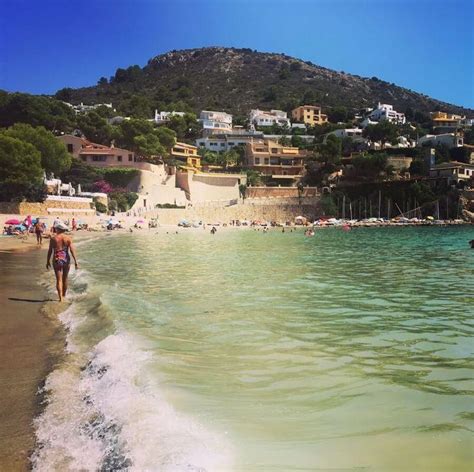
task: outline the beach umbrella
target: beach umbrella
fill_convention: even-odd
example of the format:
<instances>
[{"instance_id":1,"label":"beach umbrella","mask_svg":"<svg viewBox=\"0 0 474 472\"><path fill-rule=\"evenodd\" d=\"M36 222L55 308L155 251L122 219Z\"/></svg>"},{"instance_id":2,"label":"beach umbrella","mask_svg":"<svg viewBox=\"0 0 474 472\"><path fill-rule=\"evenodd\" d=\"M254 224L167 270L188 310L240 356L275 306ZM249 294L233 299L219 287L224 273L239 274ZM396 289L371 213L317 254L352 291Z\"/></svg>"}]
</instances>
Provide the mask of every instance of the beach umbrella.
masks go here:
<instances>
[{"instance_id":1,"label":"beach umbrella","mask_svg":"<svg viewBox=\"0 0 474 472\"><path fill-rule=\"evenodd\" d=\"M15 218L11 219L10 219L5 222L5 224L10 225L17 225L21 224L21 221L17 219L13 219Z\"/></svg>"},{"instance_id":2,"label":"beach umbrella","mask_svg":"<svg viewBox=\"0 0 474 472\"><path fill-rule=\"evenodd\" d=\"M434 217L432 216L427 216L426 219L429 220L434 220Z\"/></svg>"},{"instance_id":3,"label":"beach umbrella","mask_svg":"<svg viewBox=\"0 0 474 472\"><path fill-rule=\"evenodd\" d=\"M143 219L139 219L138 221L137 219L137 224L145 224L145 221Z\"/></svg>"}]
</instances>

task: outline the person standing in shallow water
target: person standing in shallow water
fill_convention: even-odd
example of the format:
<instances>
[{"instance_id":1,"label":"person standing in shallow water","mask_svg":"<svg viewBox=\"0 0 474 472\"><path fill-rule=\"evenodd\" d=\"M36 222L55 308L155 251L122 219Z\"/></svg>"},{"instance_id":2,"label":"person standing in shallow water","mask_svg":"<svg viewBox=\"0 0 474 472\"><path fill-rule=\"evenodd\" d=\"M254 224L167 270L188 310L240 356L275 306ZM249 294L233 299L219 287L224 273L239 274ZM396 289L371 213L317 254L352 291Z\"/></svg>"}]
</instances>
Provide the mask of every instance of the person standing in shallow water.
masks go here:
<instances>
[{"instance_id":1,"label":"person standing in shallow water","mask_svg":"<svg viewBox=\"0 0 474 472\"><path fill-rule=\"evenodd\" d=\"M42 244L42 237L44 229L43 225L38 218L34 226L34 230L36 235L37 240L37 244L40 245Z\"/></svg>"},{"instance_id":2,"label":"person standing in shallow water","mask_svg":"<svg viewBox=\"0 0 474 472\"><path fill-rule=\"evenodd\" d=\"M51 257L53 254L53 267L56 278L56 286L60 302L62 302L67 293L68 283L68 276L70 268L71 256L73 257L76 271L78 266L75 249L72 243L72 238L64 233L68 230L68 227L62 223L58 223L56 226L56 235L51 237L47 258L46 268L49 270L51 266Z\"/></svg>"}]
</instances>

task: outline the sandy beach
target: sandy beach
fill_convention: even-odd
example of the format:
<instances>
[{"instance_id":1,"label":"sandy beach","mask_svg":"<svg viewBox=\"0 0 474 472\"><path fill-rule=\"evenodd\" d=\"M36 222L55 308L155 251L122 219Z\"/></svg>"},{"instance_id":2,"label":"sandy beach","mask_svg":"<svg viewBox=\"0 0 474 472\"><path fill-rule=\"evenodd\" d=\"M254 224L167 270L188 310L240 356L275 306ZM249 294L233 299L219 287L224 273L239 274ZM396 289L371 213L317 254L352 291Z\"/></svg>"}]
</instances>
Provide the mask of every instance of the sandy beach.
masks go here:
<instances>
[{"instance_id":1,"label":"sandy beach","mask_svg":"<svg viewBox=\"0 0 474 472\"><path fill-rule=\"evenodd\" d=\"M0 312L0 356L2 360L0 367L0 469L11 472L30 470L29 458L35 445L33 419L40 413L42 398L38 393L45 379L61 359L64 349L64 329L56 316L67 308L67 303L59 304L56 298L52 299L40 282L45 270L46 252L50 240L45 239L41 247L37 247L35 235L31 235L26 239L15 237L0 236L0 301L2 308ZM74 235L74 242L105 236L110 233L83 232ZM53 271L50 271L51 281L54 277Z\"/></svg>"},{"instance_id":2,"label":"sandy beach","mask_svg":"<svg viewBox=\"0 0 474 472\"><path fill-rule=\"evenodd\" d=\"M16 471L29 470L28 458L34 446L34 434L32 420L40 410L40 397L36 395L41 383L57 361L63 345L62 331L60 325L51 317L46 316L46 309L53 313L60 308L56 304L50 303L46 292L37 281L44 261L45 251L34 248L27 251L18 250L28 248L31 244L15 241L2 241L0 253L0 302L2 306L0 321L0 355L2 359L0 370L0 455L2 459L2 470Z\"/></svg>"},{"instance_id":3,"label":"sandy beach","mask_svg":"<svg viewBox=\"0 0 474 472\"><path fill-rule=\"evenodd\" d=\"M60 360L64 349L64 331L56 316L68 307L66 303L60 304L55 300L51 300L45 288L39 284L45 269L46 256L49 240L44 240L42 247L37 247L35 235L30 235L28 239L22 239L15 237L0 237L0 302L2 307L0 317L0 356L2 360L0 368L0 470L13 471L30 470L29 457L35 445L33 419L41 410L41 396L37 394L46 377ZM96 233L84 233L74 237L74 241L97 237ZM54 276L51 270L50 275L53 280Z\"/></svg>"}]
</instances>

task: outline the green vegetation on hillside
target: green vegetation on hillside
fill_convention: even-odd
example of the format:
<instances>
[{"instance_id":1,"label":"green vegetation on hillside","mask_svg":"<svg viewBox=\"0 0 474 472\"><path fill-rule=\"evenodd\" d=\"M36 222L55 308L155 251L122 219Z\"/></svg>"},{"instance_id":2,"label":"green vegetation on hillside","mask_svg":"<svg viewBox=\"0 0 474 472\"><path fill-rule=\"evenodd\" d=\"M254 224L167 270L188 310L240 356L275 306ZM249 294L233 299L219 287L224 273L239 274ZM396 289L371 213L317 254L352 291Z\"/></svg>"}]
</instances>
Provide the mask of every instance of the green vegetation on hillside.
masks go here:
<instances>
[{"instance_id":1,"label":"green vegetation on hillside","mask_svg":"<svg viewBox=\"0 0 474 472\"><path fill-rule=\"evenodd\" d=\"M376 78L366 78L334 71L281 54L262 53L246 49L215 47L170 52L153 58L142 68L136 65L123 69L119 68L109 80L101 78L96 86L79 89L63 89L56 94L57 98L73 102L96 103L113 102L119 112L139 117L151 117L154 109L184 111L197 113L204 109L226 110L236 115L246 115L251 108L278 108L288 111L300 104L310 103L319 104L326 108L331 120L345 122L351 119L355 110L381 102L393 104L397 110L410 114L410 119L420 117L430 111L441 109L454 113L466 114L469 110L435 100L423 95Z\"/></svg>"},{"instance_id":2,"label":"green vegetation on hillside","mask_svg":"<svg viewBox=\"0 0 474 472\"><path fill-rule=\"evenodd\" d=\"M44 174L55 173L56 175L69 169L73 157L68 153L64 145L55 138L53 134L42 127L33 127L28 124L17 123L9 128L0 129L1 146L0 153L0 201L19 201L23 200L42 201L45 196L45 187L43 181Z\"/></svg>"},{"instance_id":3,"label":"green vegetation on hillside","mask_svg":"<svg viewBox=\"0 0 474 472\"><path fill-rule=\"evenodd\" d=\"M75 114L71 108L58 100L52 100L48 97L36 96L20 93L9 93L4 91L0 91L0 128L10 127L17 123L25 123L34 126L43 126L48 130L53 132L70 131L74 125L75 121Z\"/></svg>"},{"instance_id":4,"label":"green vegetation on hillside","mask_svg":"<svg viewBox=\"0 0 474 472\"><path fill-rule=\"evenodd\" d=\"M41 154L33 145L0 132L0 201L21 201L24 199L32 201L42 201L45 196L44 186L42 181L43 173L41 166Z\"/></svg>"}]
</instances>

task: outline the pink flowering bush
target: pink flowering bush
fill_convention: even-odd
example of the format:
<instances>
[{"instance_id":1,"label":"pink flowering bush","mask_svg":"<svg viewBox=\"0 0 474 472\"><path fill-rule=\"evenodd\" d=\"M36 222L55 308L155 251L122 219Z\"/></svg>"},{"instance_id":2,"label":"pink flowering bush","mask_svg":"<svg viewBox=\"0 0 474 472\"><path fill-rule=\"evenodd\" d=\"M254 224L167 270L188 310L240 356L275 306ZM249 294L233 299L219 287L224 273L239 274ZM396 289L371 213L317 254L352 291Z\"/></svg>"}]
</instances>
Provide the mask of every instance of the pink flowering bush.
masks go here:
<instances>
[{"instance_id":1,"label":"pink flowering bush","mask_svg":"<svg viewBox=\"0 0 474 472\"><path fill-rule=\"evenodd\" d=\"M106 193L106 194L110 193L114 190L111 184L104 180L100 180L95 182L94 181L93 188L95 192L97 192Z\"/></svg>"}]
</instances>

